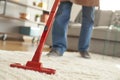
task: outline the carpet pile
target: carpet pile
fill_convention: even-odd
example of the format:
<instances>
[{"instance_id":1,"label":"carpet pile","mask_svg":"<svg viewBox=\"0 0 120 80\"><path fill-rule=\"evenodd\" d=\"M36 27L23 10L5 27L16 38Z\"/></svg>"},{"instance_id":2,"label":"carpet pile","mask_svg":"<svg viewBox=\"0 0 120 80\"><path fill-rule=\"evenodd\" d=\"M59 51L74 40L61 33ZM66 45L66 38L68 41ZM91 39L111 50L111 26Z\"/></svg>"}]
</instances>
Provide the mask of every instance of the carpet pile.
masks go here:
<instances>
[{"instance_id":1,"label":"carpet pile","mask_svg":"<svg viewBox=\"0 0 120 80\"><path fill-rule=\"evenodd\" d=\"M0 80L120 80L120 58L111 57L107 56L104 56L96 54L91 54L92 58L93 59L85 59L81 58L78 52L65 52L64 56L62 57L47 57L46 54L48 52L43 52L42 56L41 61L42 62L44 67L56 69L56 74L54 75L49 75L44 73L40 73L36 71L25 70L16 68L12 68L8 66L12 63L16 63L17 62L22 64L26 64L27 61L31 60L34 53L30 52L11 51L8 51L0 50Z\"/></svg>"}]
</instances>

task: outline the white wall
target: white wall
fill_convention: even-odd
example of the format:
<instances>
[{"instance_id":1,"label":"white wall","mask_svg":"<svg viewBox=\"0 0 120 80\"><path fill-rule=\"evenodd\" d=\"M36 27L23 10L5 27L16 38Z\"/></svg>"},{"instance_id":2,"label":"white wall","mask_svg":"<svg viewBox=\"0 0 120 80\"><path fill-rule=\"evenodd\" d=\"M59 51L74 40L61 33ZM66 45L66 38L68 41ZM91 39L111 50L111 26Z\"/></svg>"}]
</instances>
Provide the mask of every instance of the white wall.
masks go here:
<instances>
[{"instance_id":1,"label":"white wall","mask_svg":"<svg viewBox=\"0 0 120 80\"><path fill-rule=\"evenodd\" d=\"M74 22L75 19L81 9L81 6L79 5L73 4L71 12L71 16L70 21Z\"/></svg>"},{"instance_id":2,"label":"white wall","mask_svg":"<svg viewBox=\"0 0 120 80\"><path fill-rule=\"evenodd\" d=\"M120 0L100 0L100 9L105 10L114 10L112 11L116 10L120 10Z\"/></svg>"}]
</instances>

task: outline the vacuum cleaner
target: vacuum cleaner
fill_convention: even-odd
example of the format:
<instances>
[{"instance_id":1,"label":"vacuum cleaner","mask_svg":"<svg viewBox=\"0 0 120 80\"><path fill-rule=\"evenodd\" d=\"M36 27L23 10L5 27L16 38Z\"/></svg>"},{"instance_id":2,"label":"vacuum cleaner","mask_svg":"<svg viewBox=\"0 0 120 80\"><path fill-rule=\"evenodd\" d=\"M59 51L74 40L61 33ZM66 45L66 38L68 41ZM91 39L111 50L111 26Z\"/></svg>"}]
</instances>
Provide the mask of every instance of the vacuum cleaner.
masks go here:
<instances>
[{"instance_id":1,"label":"vacuum cleaner","mask_svg":"<svg viewBox=\"0 0 120 80\"><path fill-rule=\"evenodd\" d=\"M49 32L51 28L51 26L53 22L55 15L60 3L60 0L55 0L53 5L48 19L43 32L39 43L34 55L31 61L27 61L26 65L22 65L19 63L10 64L10 67L15 67L24 69L29 70L37 71L42 73L51 74L55 74L56 70L54 69L48 68L44 68L41 62L40 61L41 56L43 47Z\"/></svg>"}]
</instances>

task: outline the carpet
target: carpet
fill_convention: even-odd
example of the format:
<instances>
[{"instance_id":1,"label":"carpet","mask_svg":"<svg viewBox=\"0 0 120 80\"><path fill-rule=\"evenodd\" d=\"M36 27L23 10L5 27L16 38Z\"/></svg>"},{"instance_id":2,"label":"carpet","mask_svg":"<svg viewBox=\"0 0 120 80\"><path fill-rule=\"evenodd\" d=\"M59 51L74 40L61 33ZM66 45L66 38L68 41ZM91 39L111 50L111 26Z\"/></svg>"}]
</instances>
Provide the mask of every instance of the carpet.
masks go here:
<instances>
[{"instance_id":1,"label":"carpet","mask_svg":"<svg viewBox=\"0 0 120 80\"><path fill-rule=\"evenodd\" d=\"M49 75L44 73L40 73L36 71L25 70L16 68L13 68L9 67L9 64L18 62L19 63L25 64L27 61L31 60L34 53L30 52L11 51L8 51L0 50L0 80L120 80L120 58L116 58L112 57L99 55L97 54L92 54L91 52L92 59L87 59L81 58L78 52L65 52L64 56L62 57L47 57L46 54L48 52L43 52L42 56L41 61L42 62L44 67L56 69L56 74L54 75Z\"/></svg>"}]
</instances>

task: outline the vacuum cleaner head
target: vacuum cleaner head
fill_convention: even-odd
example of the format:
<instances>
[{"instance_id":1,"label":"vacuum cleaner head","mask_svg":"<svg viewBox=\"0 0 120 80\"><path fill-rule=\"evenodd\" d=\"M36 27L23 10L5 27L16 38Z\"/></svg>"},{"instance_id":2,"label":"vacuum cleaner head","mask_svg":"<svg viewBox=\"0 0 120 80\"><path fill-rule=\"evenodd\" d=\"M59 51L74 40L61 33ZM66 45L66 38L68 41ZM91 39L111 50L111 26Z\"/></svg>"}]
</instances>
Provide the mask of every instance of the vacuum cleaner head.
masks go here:
<instances>
[{"instance_id":1,"label":"vacuum cleaner head","mask_svg":"<svg viewBox=\"0 0 120 80\"><path fill-rule=\"evenodd\" d=\"M22 68L22 69L31 70L37 71L42 73L51 74L55 74L56 70L50 68L46 68L42 67L42 64L41 63L31 62L33 61L28 61L26 65L22 65L19 63L10 64L11 67Z\"/></svg>"}]
</instances>

